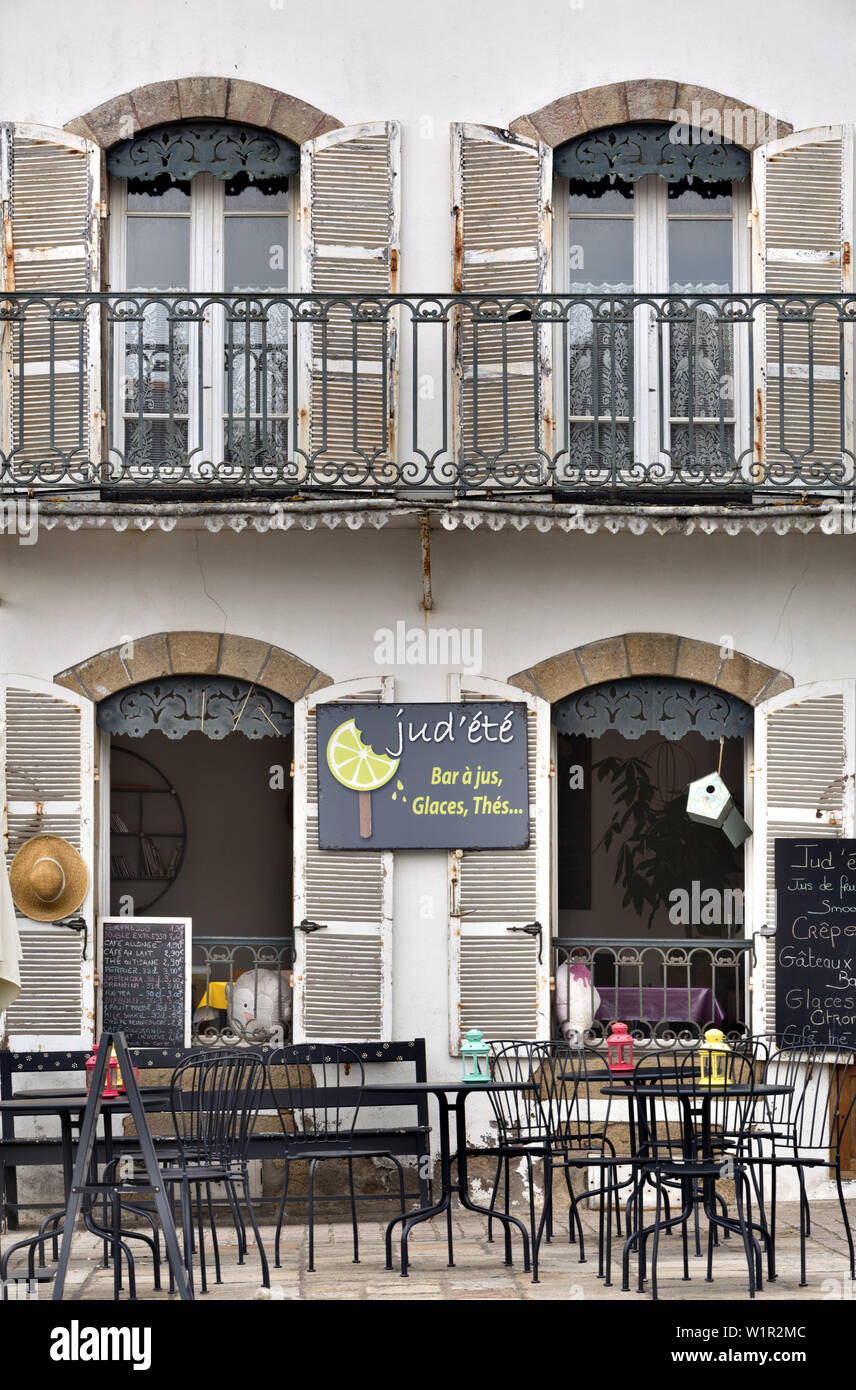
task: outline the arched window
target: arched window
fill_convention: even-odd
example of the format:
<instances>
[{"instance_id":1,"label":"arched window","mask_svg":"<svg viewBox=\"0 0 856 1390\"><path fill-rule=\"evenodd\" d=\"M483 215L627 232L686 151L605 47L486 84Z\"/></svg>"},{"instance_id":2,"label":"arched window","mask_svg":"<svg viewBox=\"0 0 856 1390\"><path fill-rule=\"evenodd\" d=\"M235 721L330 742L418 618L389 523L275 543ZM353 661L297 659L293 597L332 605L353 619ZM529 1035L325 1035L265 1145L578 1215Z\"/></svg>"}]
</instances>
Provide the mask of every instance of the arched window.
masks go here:
<instances>
[{"instance_id":1,"label":"arched window","mask_svg":"<svg viewBox=\"0 0 856 1390\"><path fill-rule=\"evenodd\" d=\"M293 279L292 204L300 151L285 138L252 127L200 121L157 127L111 148L106 158L111 181L110 288L134 293L113 311L124 321L116 336L111 443L141 479L156 460L174 461L177 473L196 457L231 467L235 481L255 478L275 454L287 457L288 399L287 369L288 311L267 296L289 290ZM175 296L189 290L186 302Z\"/></svg>"},{"instance_id":2,"label":"arched window","mask_svg":"<svg viewBox=\"0 0 856 1390\"><path fill-rule=\"evenodd\" d=\"M630 479L635 466L733 471L735 425L749 405L738 397L747 374L737 359L746 349L746 335L728 326L726 296L750 288L749 153L730 143L681 141L677 127L655 122L609 128L580 136L555 149L554 290L589 297L572 311L569 338L568 450L571 467L595 471L606 447ZM669 376L664 400L658 374L665 363ZM655 297L635 304L613 296L630 295Z\"/></svg>"}]
</instances>

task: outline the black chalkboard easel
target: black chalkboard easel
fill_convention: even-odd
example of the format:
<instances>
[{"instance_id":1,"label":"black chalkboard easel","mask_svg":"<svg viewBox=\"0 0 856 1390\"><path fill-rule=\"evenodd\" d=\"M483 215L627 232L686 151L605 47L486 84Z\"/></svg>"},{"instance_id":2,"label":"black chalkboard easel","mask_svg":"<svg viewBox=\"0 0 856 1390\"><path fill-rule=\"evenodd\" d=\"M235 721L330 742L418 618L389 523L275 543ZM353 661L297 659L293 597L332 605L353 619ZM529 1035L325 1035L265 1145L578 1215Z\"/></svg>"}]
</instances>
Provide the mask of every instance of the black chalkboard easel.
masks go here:
<instances>
[{"instance_id":1,"label":"black chalkboard easel","mask_svg":"<svg viewBox=\"0 0 856 1390\"><path fill-rule=\"evenodd\" d=\"M782 1043L856 1048L856 839L802 838L775 840L776 933L775 938L776 1033Z\"/></svg>"},{"instance_id":2,"label":"black chalkboard easel","mask_svg":"<svg viewBox=\"0 0 856 1390\"><path fill-rule=\"evenodd\" d=\"M191 918L131 917L100 917L98 925L98 963L101 994L101 1032L123 1032L130 1047L165 1047L182 1048L190 1046L191 996Z\"/></svg>"}]
</instances>

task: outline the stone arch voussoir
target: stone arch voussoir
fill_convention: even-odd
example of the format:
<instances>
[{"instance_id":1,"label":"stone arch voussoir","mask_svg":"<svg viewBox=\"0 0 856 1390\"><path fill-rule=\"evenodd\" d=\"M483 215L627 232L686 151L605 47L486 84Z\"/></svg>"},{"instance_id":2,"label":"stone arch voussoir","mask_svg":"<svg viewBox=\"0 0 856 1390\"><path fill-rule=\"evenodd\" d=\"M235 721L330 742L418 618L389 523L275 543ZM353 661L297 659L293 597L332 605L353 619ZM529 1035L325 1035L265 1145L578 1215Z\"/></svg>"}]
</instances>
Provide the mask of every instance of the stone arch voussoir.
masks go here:
<instances>
[{"instance_id":1,"label":"stone arch voussoir","mask_svg":"<svg viewBox=\"0 0 856 1390\"><path fill-rule=\"evenodd\" d=\"M586 687L633 676L673 677L714 686L754 706L774 695L794 687L792 676L736 651L730 654L717 644L667 633L633 632L593 642L562 652L510 677L510 683L546 699L552 704Z\"/></svg>"},{"instance_id":2,"label":"stone arch voussoir","mask_svg":"<svg viewBox=\"0 0 856 1390\"><path fill-rule=\"evenodd\" d=\"M635 121L675 121L675 112L686 112L692 121L694 111L717 114L704 117L710 124L701 126L727 135L737 144L749 149L790 133L793 126L750 104L703 87L667 79L646 78L608 84L571 93L513 121L510 130L539 139L554 147L588 131Z\"/></svg>"},{"instance_id":3,"label":"stone arch voussoir","mask_svg":"<svg viewBox=\"0 0 856 1390\"><path fill-rule=\"evenodd\" d=\"M173 631L158 633L128 641L87 658L54 676L56 683L98 702L126 687L176 674L217 675L254 682L292 701L332 684L331 678L293 653L265 641L237 635L202 631Z\"/></svg>"},{"instance_id":4,"label":"stone arch voussoir","mask_svg":"<svg viewBox=\"0 0 856 1390\"><path fill-rule=\"evenodd\" d=\"M292 95L251 81L217 76L193 76L146 84L114 97L71 121L64 127L67 131L91 140L105 149L152 126L187 119L209 119L245 122L274 132L300 144L342 126L339 119Z\"/></svg>"}]
</instances>

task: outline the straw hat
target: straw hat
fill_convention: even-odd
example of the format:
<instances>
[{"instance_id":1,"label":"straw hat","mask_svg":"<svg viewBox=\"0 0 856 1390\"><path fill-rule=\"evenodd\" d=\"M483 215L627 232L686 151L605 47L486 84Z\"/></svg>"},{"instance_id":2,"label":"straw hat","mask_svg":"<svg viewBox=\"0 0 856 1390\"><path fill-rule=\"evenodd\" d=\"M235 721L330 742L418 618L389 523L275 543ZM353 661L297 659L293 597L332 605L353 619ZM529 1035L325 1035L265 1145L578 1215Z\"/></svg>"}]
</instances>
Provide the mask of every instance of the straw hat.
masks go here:
<instances>
[{"instance_id":1,"label":"straw hat","mask_svg":"<svg viewBox=\"0 0 856 1390\"><path fill-rule=\"evenodd\" d=\"M14 903L21 913L32 920L47 922L56 921L76 911L81 905L88 891L89 875L85 862L76 848L63 838L43 833L29 839L20 847L10 866L9 880Z\"/></svg>"}]
</instances>

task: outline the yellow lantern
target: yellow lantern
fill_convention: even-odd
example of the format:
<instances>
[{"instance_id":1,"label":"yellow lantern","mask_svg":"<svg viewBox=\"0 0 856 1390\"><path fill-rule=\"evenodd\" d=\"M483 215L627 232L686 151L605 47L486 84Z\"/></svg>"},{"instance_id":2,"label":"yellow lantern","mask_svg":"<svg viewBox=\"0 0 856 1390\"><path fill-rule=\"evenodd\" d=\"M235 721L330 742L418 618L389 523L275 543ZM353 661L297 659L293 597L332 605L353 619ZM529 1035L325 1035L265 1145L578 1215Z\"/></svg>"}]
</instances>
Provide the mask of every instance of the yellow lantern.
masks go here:
<instances>
[{"instance_id":1,"label":"yellow lantern","mask_svg":"<svg viewBox=\"0 0 856 1390\"><path fill-rule=\"evenodd\" d=\"M723 1031L712 1027L704 1033L704 1042L699 1049L700 1077L701 1084L712 1086L726 1086L729 1081L729 1059L731 1050L725 1041Z\"/></svg>"}]
</instances>

